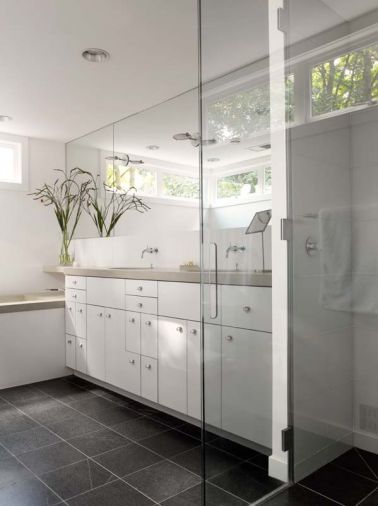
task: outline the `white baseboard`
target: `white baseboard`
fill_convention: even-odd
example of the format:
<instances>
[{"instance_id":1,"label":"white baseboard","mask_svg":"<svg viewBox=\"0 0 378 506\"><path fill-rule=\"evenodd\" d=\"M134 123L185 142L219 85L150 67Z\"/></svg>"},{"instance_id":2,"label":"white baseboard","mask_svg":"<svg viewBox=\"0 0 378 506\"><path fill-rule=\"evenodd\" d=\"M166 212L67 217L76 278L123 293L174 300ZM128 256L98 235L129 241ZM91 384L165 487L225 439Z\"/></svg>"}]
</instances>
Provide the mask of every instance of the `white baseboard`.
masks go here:
<instances>
[{"instance_id":1,"label":"white baseboard","mask_svg":"<svg viewBox=\"0 0 378 506\"><path fill-rule=\"evenodd\" d=\"M356 447L368 451L378 454L378 437L377 435L364 432L355 431L353 439L354 445Z\"/></svg>"},{"instance_id":2,"label":"white baseboard","mask_svg":"<svg viewBox=\"0 0 378 506\"><path fill-rule=\"evenodd\" d=\"M279 459L273 455L272 455L270 456L269 457L269 476L270 476L279 480L285 483L288 481L288 462L281 459Z\"/></svg>"}]
</instances>

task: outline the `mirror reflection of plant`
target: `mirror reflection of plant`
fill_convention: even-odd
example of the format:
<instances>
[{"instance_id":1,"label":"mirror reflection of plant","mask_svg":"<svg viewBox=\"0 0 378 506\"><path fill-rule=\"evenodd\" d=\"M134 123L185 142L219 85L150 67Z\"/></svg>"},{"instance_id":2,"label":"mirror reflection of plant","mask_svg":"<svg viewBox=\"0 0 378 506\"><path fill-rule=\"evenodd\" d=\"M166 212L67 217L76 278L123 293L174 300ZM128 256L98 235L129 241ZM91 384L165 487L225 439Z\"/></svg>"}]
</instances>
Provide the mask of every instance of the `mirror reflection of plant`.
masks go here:
<instances>
[{"instance_id":1,"label":"mirror reflection of plant","mask_svg":"<svg viewBox=\"0 0 378 506\"><path fill-rule=\"evenodd\" d=\"M63 170L59 169L55 169L59 174L58 178L51 184L45 184L30 194L34 200L39 201L46 207L53 206L55 215L62 233L62 242L60 256L60 264L65 265L71 264L73 260L69 252L69 247L77 227L85 205L88 199L88 195L92 182L91 178L82 179L84 172L77 167L72 169L67 173Z\"/></svg>"},{"instance_id":2,"label":"mirror reflection of plant","mask_svg":"<svg viewBox=\"0 0 378 506\"><path fill-rule=\"evenodd\" d=\"M94 223L100 237L109 237L114 230L121 217L128 211L133 210L143 213L151 209L148 205L144 203L142 199L136 195L137 190L134 186L126 190L118 186L110 186L105 183L102 184L107 198L102 198L98 182L99 178L88 172L81 171L89 176L91 180L91 184L88 190L88 197L85 203L85 209Z\"/></svg>"}]
</instances>

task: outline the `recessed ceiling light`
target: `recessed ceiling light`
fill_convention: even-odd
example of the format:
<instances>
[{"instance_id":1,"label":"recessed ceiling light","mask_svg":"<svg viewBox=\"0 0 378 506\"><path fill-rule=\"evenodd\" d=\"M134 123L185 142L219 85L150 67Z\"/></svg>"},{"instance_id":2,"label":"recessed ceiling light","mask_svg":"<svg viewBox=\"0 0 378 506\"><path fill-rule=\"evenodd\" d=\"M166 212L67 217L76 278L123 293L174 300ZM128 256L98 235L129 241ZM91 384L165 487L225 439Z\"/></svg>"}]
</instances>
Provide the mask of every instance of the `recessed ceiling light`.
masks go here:
<instances>
[{"instance_id":1,"label":"recessed ceiling light","mask_svg":"<svg viewBox=\"0 0 378 506\"><path fill-rule=\"evenodd\" d=\"M146 149L151 150L151 151L160 149L160 146L156 145L150 145L146 146Z\"/></svg>"},{"instance_id":2,"label":"recessed ceiling light","mask_svg":"<svg viewBox=\"0 0 378 506\"><path fill-rule=\"evenodd\" d=\"M89 62L96 63L101 63L106 61L110 58L110 54L106 51L102 49L94 48L90 48L85 50L82 52L82 57Z\"/></svg>"},{"instance_id":3,"label":"recessed ceiling light","mask_svg":"<svg viewBox=\"0 0 378 506\"><path fill-rule=\"evenodd\" d=\"M5 115L0 115L0 122L7 122L12 120L12 117Z\"/></svg>"},{"instance_id":4,"label":"recessed ceiling light","mask_svg":"<svg viewBox=\"0 0 378 506\"><path fill-rule=\"evenodd\" d=\"M268 150L271 148L271 144L269 143L266 144L251 146L245 149L251 150L249 151L259 152L263 151Z\"/></svg>"},{"instance_id":5,"label":"recessed ceiling light","mask_svg":"<svg viewBox=\"0 0 378 506\"><path fill-rule=\"evenodd\" d=\"M220 160L220 158L216 157L209 157L211 158L207 158L207 161L211 163L219 162Z\"/></svg>"}]
</instances>

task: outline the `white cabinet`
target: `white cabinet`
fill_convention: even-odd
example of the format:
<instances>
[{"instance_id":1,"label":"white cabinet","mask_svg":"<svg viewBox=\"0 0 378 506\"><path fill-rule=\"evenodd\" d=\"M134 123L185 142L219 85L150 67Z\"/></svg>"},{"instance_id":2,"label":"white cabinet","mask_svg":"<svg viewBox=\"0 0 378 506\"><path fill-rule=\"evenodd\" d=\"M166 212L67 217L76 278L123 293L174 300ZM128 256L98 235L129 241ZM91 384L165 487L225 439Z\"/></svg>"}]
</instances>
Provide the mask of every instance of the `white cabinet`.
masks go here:
<instances>
[{"instance_id":1,"label":"white cabinet","mask_svg":"<svg viewBox=\"0 0 378 506\"><path fill-rule=\"evenodd\" d=\"M104 308L95 306L88 305L87 308L87 374L101 380L105 381L105 321Z\"/></svg>"},{"instance_id":2,"label":"white cabinet","mask_svg":"<svg viewBox=\"0 0 378 506\"><path fill-rule=\"evenodd\" d=\"M200 324L196 322L188 322L187 328L188 332L187 341L187 384L188 406L188 415L198 419L201 419L201 345Z\"/></svg>"},{"instance_id":3,"label":"white cabinet","mask_svg":"<svg viewBox=\"0 0 378 506\"><path fill-rule=\"evenodd\" d=\"M158 285L159 309L159 315L195 321L200 321L200 309L201 305L200 294L200 285L197 283L159 282Z\"/></svg>"},{"instance_id":4,"label":"white cabinet","mask_svg":"<svg viewBox=\"0 0 378 506\"><path fill-rule=\"evenodd\" d=\"M222 429L267 447L271 447L272 417L272 345L271 334L241 329L223 327L222 332Z\"/></svg>"},{"instance_id":5,"label":"white cabinet","mask_svg":"<svg viewBox=\"0 0 378 506\"><path fill-rule=\"evenodd\" d=\"M157 360L149 357L141 356L141 396L145 398L154 402L158 402L158 388L157 384L158 378L158 369Z\"/></svg>"},{"instance_id":6,"label":"white cabinet","mask_svg":"<svg viewBox=\"0 0 378 506\"><path fill-rule=\"evenodd\" d=\"M75 336L76 334L76 304L73 302L66 301L65 308L65 326L66 334L71 334L69 335Z\"/></svg>"},{"instance_id":7,"label":"white cabinet","mask_svg":"<svg viewBox=\"0 0 378 506\"><path fill-rule=\"evenodd\" d=\"M126 295L126 310L130 311L134 311L152 314L157 314L157 299L155 298Z\"/></svg>"},{"instance_id":8,"label":"white cabinet","mask_svg":"<svg viewBox=\"0 0 378 506\"><path fill-rule=\"evenodd\" d=\"M133 394L140 395L140 370L141 372L140 363L140 355L134 353L126 352L126 378L127 390Z\"/></svg>"},{"instance_id":9,"label":"white cabinet","mask_svg":"<svg viewBox=\"0 0 378 506\"><path fill-rule=\"evenodd\" d=\"M84 374L87 374L87 344L85 339L77 338L76 336L75 359L75 369L80 372Z\"/></svg>"},{"instance_id":10,"label":"white cabinet","mask_svg":"<svg viewBox=\"0 0 378 506\"><path fill-rule=\"evenodd\" d=\"M65 279L65 287L69 289L69 288L81 290L86 290L86 279L88 278L81 276L66 276Z\"/></svg>"},{"instance_id":11,"label":"white cabinet","mask_svg":"<svg viewBox=\"0 0 378 506\"><path fill-rule=\"evenodd\" d=\"M159 367L158 383L159 393L159 403L170 408L183 413L187 413L187 328L186 321L176 319L159 317L158 327L159 337L158 355Z\"/></svg>"},{"instance_id":12,"label":"white cabinet","mask_svg":"<svg viewBox=\"0 0 378 506\"><path fill-rule=\"evenodd\" d=\"M86 338L86 308L87 308L86 304L76 303L75 308L75 335L78 337L82 338Z\"/></svg>"},{"instance_id":13,"label":"white cabinet","mask_svg":"<svg viewBox=\"0 0 378 506\"><path fill-rule=\"evenodd\" d=\"M205 415L205 423L221 429L222 424L221 413L222 391L222 327L219 325L205 324L204 329L204 361L205 365L204 378L204 400L206 408Z\"/></svg>"},{"instance_id":14,"label":"white cabinet","mask_svg":"<svg viewBox=\"0 0 378 506\"><path fill-rule=\"evenodd\" d=\"M125 287L125 280L121 279L87 277L87 303L93 305L119 309L124 309Z\"/></svg>"},{"instance_id":15,"label":"white cabinet","mask_svg":"<svg viewBox=\"0 0 378 506\"><path fill-rule=\"evenodd\" d=\"M272 328L272 288L262 287L238 286L222 285L221 289L222 293L221 297L222 303L221 311L222 325L262 331L271 332Z\"/></svg>"},{"instance_id":16,"label":"white cabinet","mask_svg":"<svg viewBox=\"0 0 378 506\"><path fill-rule=\"evenodd\" d=\"M135 353L140 353L141 343L140 344L141 322L141 314L136 312L126 311L126 350Z\"/></svg>"},{"instance_id":17,"label":"white cabinet","mask_svg":"<svg viewBox=\"0 0 378 506\"><path fill-rule=\"evenodd\" d=\"M131 295L143 296L148 297L157 297L157 281L139 280L126 280L126 294Z\"/></svg>"},{"instance_id":18,"label":"white cabinet","mask_svg":"<svg viewBox=\"0 0 378 506\"><path fill-rule=\"evenodd\" d=\"M158 320L155 315L141 314L141 354L153 358L157 358L158 338Z\"/></svg>"},{"instance_id":19,"label":"white cabinet","mask_svg":"<svg viewBox=\"0 0 378 506\"><path fill-rule=\"evenodd\" d=\"M81 290L71 289L65 289L65 300L68 302L73 302L86 303L86 292Z\"/></svg>"},{"instance_id":20,"label":"white cabinet","mask_svg":"<svg viewBox=\"0 0 378 506\"><path fill-rule=\"evenodd\" d=\"M106 381L110 384L126 390L129 390L127 382L126 365L127 357L126 358L125 335L125 312L121 310L111 309L105 309L105 373Z\"/></svg>"},{"instance_id":21,"label":"white cabinet","mask_svg":"<svg viewBox=\"0 0 378 506\"><path fill-rule=\"evenodd\" d=\"M76 338L71 335L66 335L66 343L65 347L66 353L66 366L70 368L75 369L75 347L76 347L75 343L75 339Z\"/></svg>"}]
</instances>

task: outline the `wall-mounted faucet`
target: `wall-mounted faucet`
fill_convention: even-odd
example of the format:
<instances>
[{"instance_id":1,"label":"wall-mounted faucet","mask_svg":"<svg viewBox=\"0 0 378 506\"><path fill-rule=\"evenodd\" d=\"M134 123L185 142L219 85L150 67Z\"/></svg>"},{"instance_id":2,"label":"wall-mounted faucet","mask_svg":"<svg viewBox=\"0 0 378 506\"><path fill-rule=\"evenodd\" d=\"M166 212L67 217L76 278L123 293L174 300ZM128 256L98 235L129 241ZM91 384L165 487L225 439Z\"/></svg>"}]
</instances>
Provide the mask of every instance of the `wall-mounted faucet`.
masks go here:
<instances>
[{"instance_id":1,"label":"wall-mounted faucet","mask_svg":"<svg viewBox=\"0 0 378 506\"><path fill-rule=\"evenodd\" d=\"M153 254L154 253L158 253L158 248L156 248L148 247L148 244L147 247L144 249L141 254L141 258L144 258L144 254L147 253Z\"/></svg>"},{"instance_id":2,"label":"wall-mounted faucet","mask_svg":"<svg viewBox=\"0 0 378 506\"><path fill-rule=\"evenodd\" d=\"M229 256L230 251L235 252L241 251L242 252L246 250L246 248L245 246L241 246L233 245L230 244L227 249L226 252L226 258L230 257Z\"/></svg>"}]
</instances>

